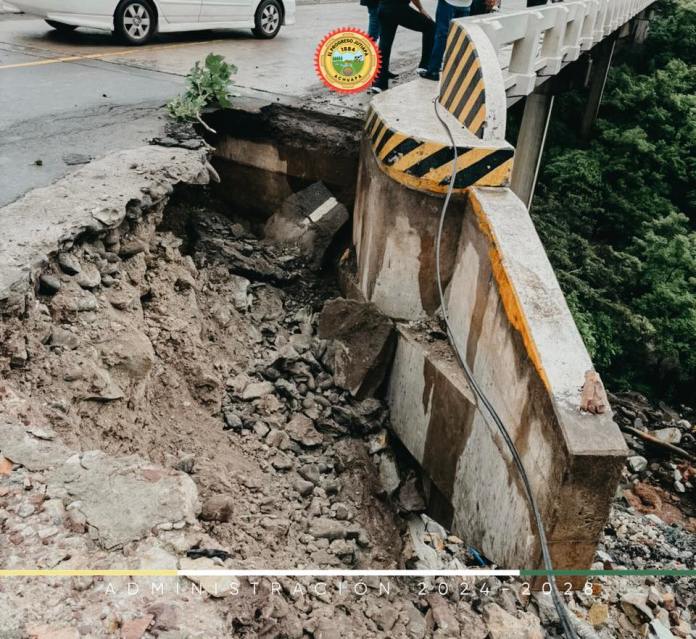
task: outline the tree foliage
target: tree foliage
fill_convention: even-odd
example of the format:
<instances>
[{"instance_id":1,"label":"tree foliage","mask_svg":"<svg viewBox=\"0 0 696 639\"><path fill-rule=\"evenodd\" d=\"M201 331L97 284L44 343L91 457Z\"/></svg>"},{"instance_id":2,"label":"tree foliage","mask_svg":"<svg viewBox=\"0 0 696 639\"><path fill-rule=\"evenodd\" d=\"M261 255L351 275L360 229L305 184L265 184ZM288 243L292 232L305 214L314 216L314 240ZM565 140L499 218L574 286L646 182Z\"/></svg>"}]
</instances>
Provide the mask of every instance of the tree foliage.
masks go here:
<instances>
[{"instance_id":1,"label":"tree foliage","mask_svg":"<svg viewBox=\"0 0 696 639\"><path fill-rule=\"evenodd\" d=\"M590 141L582 145L575 133L584 97L579 91L564 95L558 101L532 213L581 332L598 368L614 389L631 388L671 400L694 402L696 385L696 1L660 2L645 46L622 49L616 57L608 78L599 118Z\"/></svg>"}]
</instances>

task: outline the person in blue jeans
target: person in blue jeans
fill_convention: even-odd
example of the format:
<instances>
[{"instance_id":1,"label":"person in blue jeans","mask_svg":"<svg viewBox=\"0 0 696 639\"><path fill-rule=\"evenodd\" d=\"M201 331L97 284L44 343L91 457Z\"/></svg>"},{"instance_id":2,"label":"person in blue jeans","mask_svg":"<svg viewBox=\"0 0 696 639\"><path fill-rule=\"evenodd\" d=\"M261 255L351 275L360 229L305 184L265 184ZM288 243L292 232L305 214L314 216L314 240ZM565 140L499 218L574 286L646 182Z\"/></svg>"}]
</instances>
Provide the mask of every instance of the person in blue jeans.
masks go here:
<instances>
[{"instance_id":1,"label":"person in blue jeans","mask_svg":"<svg viewBox=\"0 0 696 639\"><path fill-rule=\"evenodd\" d=\"M435 22L435 34L433 48L430 56L430 60L427 68L419 73L420 76L429 80L438 81L440 76L440 71L442 64L450 23L453 19L470 16L472 0L438 0Z\"/></svg>"},{"instance_id":2,"label":"person in blue jeans","mask_svg":"<svg viewBox=\"0 0 696 639\"><path fill-rule=\"evenodd\" d=\"M420 76L429 80L438 81L448 33L450 20L458 18L486 14L497 10L500 0L439 0L436 13L436 32L430 64L425 71L419 71ZM547 2L547 0L528 0L528 2Z\"/></svg>"},{"instance_id":3,"label":"person in blue jeans","mask_svg":"<svg viewBox=\"0 0 696 639\"><path fill-rule=\"evenodd\" d=\"M380 34L380 26L378 13L379 9L379 0L360 0L360 4L367 7L368 13L368 35L376 42L378 42Z\"/></svg>"}]
</instances>

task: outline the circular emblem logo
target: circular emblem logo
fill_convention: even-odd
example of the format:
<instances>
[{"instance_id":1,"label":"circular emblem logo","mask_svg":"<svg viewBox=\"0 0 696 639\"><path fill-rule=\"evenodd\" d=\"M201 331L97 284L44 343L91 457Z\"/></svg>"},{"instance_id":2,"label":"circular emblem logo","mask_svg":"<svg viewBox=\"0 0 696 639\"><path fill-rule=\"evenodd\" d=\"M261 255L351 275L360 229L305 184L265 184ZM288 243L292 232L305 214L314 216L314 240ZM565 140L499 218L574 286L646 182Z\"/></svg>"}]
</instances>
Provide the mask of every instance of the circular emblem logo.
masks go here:
<instances>
[{"instance_id":1,"label":"circular emblem logo","mask_svg":"<svg viewBox=\"0 0 696 639\"><path fill-rule=\"evenodd\" d=\"M321 41L316 50L315 57L315 65L317 73L322 81L332 90L342 93L355 93L365 90L371 86L379 71L381 64L381 58L379 50L373 39L361 30L347 27L339 29L330 33Z\"/></svg>"}]
</instances>

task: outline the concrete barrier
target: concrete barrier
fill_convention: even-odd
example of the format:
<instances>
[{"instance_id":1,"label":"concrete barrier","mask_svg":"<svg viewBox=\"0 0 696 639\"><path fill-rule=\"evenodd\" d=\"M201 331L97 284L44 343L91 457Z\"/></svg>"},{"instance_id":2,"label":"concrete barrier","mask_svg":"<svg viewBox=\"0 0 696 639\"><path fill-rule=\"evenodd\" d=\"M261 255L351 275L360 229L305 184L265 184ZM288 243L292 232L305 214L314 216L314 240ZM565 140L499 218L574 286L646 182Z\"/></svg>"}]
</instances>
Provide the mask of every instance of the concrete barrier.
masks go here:
<instances>
[{"instance_id":1,"label":"concrete barrier","mask_svg":"<svg viewBox=\"0 0 696 639\"><path fill-rule=\"evenodd\" d=\"M515 442L543 517L555 568L590 568L628 450L610 414L592 415L580 411L581 387L592 364L525 206L508 187L514 151L504 140L505 120L504 79L501 68L491 63L491 48L481 30L454 22L449 37L449 55L459 47L459 61L453 60L443 82L457 98L451 100L421 79L378 96L371 105L362 139L353 233L357 291L391 317L402 320L388 391L392 428L435 487L431 508L445 515L456 532L500 566L542 567L537 531L520 476L499 432L486 421L447 341L431 327L440 305L436 282L435 242L444 192L453 173L449 137L432 111L436 95L459 152L453 194L443 233L441 270L457 346ZM482 158L489 158L474 171L470 169Z\"/></svg>"},{"instance_id":2,"label":"concrete barrier","mask_svg":"<svg viewBox=\"0 0 696 639\"><path fill-rule=\"evenodd\" d=\"M447 293L450 315L457 342L476 378L508 428L525 465L546 526L556 568L589 567L603 527L627 451L621 434L609 415L591 415L580 412L580 388L591 363L524 205L507 189L473 189L463 216L457 256ZM388 392L394 430L452 506L454 530L503 566L539 566L540 552L532 517L518 473L500 435L490 427L476 409L472 393L451 351L440 344L426 341L411 329L402 328Z\"/></svg>"}]
</instances>

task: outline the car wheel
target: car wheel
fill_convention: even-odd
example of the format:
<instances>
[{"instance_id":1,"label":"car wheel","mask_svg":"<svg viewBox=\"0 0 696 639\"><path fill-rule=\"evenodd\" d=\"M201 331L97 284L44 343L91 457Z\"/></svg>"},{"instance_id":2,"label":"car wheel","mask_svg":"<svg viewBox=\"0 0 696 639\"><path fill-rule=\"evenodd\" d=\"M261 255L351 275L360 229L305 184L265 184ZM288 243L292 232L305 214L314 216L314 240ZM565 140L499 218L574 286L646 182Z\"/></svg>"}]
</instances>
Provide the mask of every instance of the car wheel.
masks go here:
<instances>
[{"instance_id":1,"label":"car wheel","mask_svg":"<svg viewBox=\"0 0 696 639\"><path fill-rule=\"evenodd\" d=\"M259 5L256 11L255 18L255 26L252 31L256 37L264 39L270 39L275 37L280 30L282 19L282 8L278 0L263 0Z\"/></svg>"},{"instance_id":2,"label":"car wheel","mask_svg":"<svg viewBox=\"0 0 696 639\"><path fill-rule=\"evenodd\" d=\"M156 31L156 15L151 4L146 0L123 0L117 7L114 17L115 30L118 37L127 43L133 45L140 45L144 44L150 40Z\"/></svg>"},{"instance_id":3,"label":"car wheel","mask_svg":"<svg viewBox=\"0 0 696 639\"><path fill-rule=\"evenodd\" d=\"M56 21L52 20L46 20L45 22L51 27L56 30L60 32L71 32L75 30L78 26L71 25Z\"/></svg>"}]
</instances>

